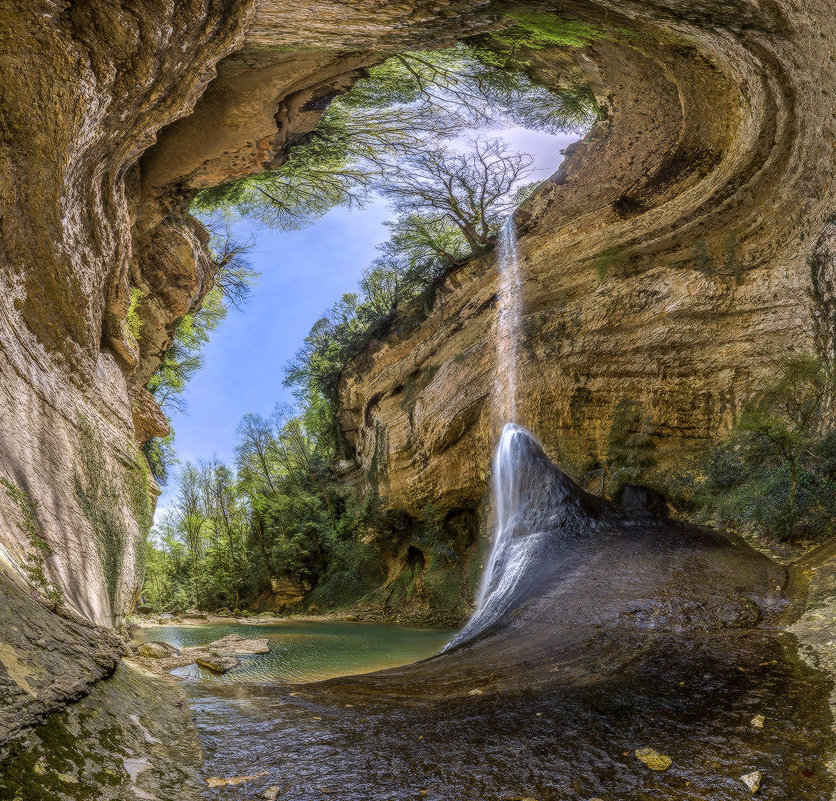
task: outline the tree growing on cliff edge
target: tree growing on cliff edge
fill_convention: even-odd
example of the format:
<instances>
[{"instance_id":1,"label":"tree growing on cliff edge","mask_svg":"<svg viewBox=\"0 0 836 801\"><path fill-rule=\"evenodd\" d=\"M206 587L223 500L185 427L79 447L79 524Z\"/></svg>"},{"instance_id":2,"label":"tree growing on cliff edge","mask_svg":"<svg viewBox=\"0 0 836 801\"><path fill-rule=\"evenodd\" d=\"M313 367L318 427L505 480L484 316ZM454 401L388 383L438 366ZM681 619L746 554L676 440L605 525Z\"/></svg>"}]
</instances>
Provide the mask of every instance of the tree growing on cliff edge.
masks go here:
<instances>
[{"instance_id":1,"label":"tree growing on cliff edge","mask_svg":"<svg viewBox=\"0 0 836 801\"><path fill-rule=\"evenodd\" d=\"M438 142L454 139L469 130L503 126L520 126L539 131L584 131L597 118L598 110L593 93L571 75L551 77L563 87L556 92L534 83L526 73L524 63L506 54L509 48L495 40L498 50L463 45L449 50L400 53L369 70L369 75L331 103L316 129L296 142L278 167L201 192L193 200L192 211L201 216L218 213L255 219L267 226L287 230L305 226L336 206L362 206L373 190L390 182L393 164L421 153ZM524 38L527 49L536 46L529 33ZM577 46L580 40L560 42Z\"/></svg>"},{"instance_id":2,"label":"tree growing on cliff edge","mask_svg":"<svg viewBox=\"0 0 836 801\"><path fill-rule=\"evenodd\" d=\"M532 173L533 157L528 154L511 151L503 139L474 137L469 140L467 149L463 151L437 146L412 155L391 171L388 183L379 190L399 211L399 216L421 215L432 225L447 220L457 228L473 253L479 252L490 246L497 231L516 206L517 199L513 190Z\"/></svg>"}]
</instances>

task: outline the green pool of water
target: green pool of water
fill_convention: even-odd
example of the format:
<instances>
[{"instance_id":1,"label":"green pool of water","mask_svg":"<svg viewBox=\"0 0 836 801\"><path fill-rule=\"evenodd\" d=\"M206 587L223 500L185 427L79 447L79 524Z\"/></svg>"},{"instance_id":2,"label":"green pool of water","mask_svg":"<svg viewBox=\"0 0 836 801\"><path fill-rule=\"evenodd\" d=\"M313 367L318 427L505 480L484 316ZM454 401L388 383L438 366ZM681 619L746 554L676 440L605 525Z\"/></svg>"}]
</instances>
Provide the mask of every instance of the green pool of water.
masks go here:
<instances>
[{"instance_id":1,"label":"green pool of water","mask_svg":"<svg viewBox=\"0 0 836 801\"><path fill-rule=\"evenodd\" d=\"M270 649L268 654L241 658L242 665L227 673L219 675L193 664L173 671L179 677L227 682L274 681L291 683L315 681L409 664L434 655L451 639L455 631L382 624L345 622L285 621L277 624L221 624L190 626L163 626L141 629L140 636L143 641L164 641L179 648L207 644L232 633L248 638L268 638Z\"/></svg>"}]
</instances>

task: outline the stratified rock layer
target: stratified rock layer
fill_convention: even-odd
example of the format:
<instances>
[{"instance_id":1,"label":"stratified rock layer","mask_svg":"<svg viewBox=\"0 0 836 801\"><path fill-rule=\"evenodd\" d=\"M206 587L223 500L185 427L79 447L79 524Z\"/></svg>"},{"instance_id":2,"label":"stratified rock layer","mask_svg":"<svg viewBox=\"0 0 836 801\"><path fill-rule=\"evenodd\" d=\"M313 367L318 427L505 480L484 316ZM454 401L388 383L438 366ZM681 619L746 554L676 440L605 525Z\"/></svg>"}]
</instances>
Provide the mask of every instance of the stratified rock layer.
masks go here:
<instances>
[{"instance_id":1,"label":"stratified rock layer","mask_svg":"<svg viewBox=\"0 0 836 801\"><path fill-rule=\"evenodd\" d=\"M150 675L133 665L122 662L113 676L97 684L83 700L50 717L46 724L0 753L0 797L28 801L134 801L200 801L204 784L200 777L201 750L182 692L170 679Z\"/></svg>"},{"instance_id":2,"label":"stratified rock layer","mask_svg":"<svg viewBox=\"0 0 836 801\"><path fill-rule=\"evenodd\" d=\"M47 566L72 608L105 624L131 606L136 588L136 542L146 522L130 472L139 459L134 442L164 431L165 423L141 389L170 341L175 323L213 285L206 233L186 212L194 191L279 163L290 146L315 126L329 100L389 52L408 47L443 46L503 24L504 2L408 0L396 4L307 2L299 4L218 0L196 7L94 2L65 9L45 1L3 9L2 290L0 294L0 471L35 501L46 538L57 552ZM561 441L580 455L595 451L614 404L626 394L647 404L661 451L713 436L727 421L763 365L762 351L827 345L832 332L820 310L832 306L829 259L818 262L825 274L813 286L806 260L832 209L833 17L825 1L791 4L642 2L532 2L526 9L555 12L596 26L594 42L569 56L596 92L607 116L518 214L524 310L519 412L553 452ZM432 499L447 511L473 509L482 497L488 455L500 423L493 408L496 272L488 258L452 276L428 321L381 344L345 379L343 424L364 466L379 465L390 502L415 512ZM26 560L29 544L2 492L4 560L16 565ZM99 490L86 482L80 453L90 439L109 482ZM533 53L530 72L546 84L568 51ZM138 290L139 341L125 324L130 286ZM109 515L125 522L115 537L101 522Z\"/></svg>"},{"instance_id":3,"label":"stratified rock layer","mask_svg":"<svg viewBox=\"0 0 836 801\"><path fill-rule=\"evenodd\" d=\"M2 626L0 630L0 748L28 726L43 720L48 714L85 695L95 682L113 672L124 649L122 640L107 630L87 625L81 620L70 620L52 613L36 600L0 567L0 597L2 601Z\"/></svg>"},{"instance_id":4,"label":"stratified rock layer","mask_svg":"<svg viewBox=\"0 0 836 801\"><path fill-rule=\"evenodd\" d=\"M389 52L408 47L444 46L499 24L510 4L487 0L350 0L157 2L153 0L94 0L68 4L34 0L0 6L0 473L9 484L0 489L0 559L15 585L0 584L0 604L14 605L41 536L53 548L46 575L62 589L67 608L107 626L131 608L137 591L141 535L150 522L154 488L136 445L166 424L142 387L157 365L177 322L213 286L206 231L186 213L194 191L280 162L291 145L313 128L331 97ZM652 411L659 454L670 453L712 436L727 423L770 353L789 346L834 353L834 198L833 165L836 19L827 0L794 3L745 0L569 0L557 3L530 0L513 8L553 12L597 26L593 43L570 55L598 96L607 116L518 214L524 319L519 376L521 421L535 430L551 452L595 453L616 401L629 394ZM501 423L492 393L497 365L493 332L497 285L493 262L483 258L449 278L430 317L377 343L344 379L342 425L389 503L417 513L430 501L453 516L472 514L484 495L488 458ZM554 60L566 63L566 51L533 54L531 73L548 84ZM105 667L78 659L78 688L98 678ZM126 324L131 288L138 289L139 340ZM69 656L45 667L44 682L75 661ZM6 668L30 647L14 640ZM28 721L21 694L10 684L11 701Z\"/></svg>"}]
</instances>

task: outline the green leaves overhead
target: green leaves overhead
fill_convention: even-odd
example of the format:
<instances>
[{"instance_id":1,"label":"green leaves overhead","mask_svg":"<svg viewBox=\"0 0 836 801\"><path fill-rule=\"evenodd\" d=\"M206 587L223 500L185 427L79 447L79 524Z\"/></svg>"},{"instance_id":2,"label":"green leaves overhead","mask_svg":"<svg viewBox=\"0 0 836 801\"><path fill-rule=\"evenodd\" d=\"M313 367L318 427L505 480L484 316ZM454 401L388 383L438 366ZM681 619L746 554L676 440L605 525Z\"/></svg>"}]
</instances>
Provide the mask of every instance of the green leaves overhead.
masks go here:
<instances>
[{"instance_id":1,"label":"green leaves overhead","mask_svg":"<svg viewBox=\"0 0 836 801\"><path fill-rule=\"evenodd\" d=\"M518 64L500 64L492 50L461 45L451 50L401 53L370 69L368 76L332 102L316 129L290 148L281 167L201 192L193 201L193 210L203 214L217 213L254 219L271 228L292 229L304 226L337 205L352 206L362 204L371 192L384 187L420 153L474 129L518 126L547 131L580 131L590 126L597 113L594 97L586 86L569 83L557 93L532 82Z\"/></svg>"}]
</instances>

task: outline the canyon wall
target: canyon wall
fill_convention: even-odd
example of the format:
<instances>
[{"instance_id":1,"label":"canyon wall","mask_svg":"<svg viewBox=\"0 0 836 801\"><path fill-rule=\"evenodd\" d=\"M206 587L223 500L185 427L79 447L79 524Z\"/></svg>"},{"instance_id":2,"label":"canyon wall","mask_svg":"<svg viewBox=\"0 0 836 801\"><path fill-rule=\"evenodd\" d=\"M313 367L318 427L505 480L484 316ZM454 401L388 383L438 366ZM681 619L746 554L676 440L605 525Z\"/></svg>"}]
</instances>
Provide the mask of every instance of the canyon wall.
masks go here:
<instances>
[{"instance_id":1,"label":"canyon wall","mask_svg":"<svg viewBox=\"0 0 836 801\"><path fill-rule=\"evenodd\" d=\"M0 4L0 68L4 88L0 102L0 261L0 478L0 559L10 573L41 597L60 591L65 607L95 622L110 626L131 608L138 592L144 541L158 491L139 448L149 437L167 433L166 419L144 386L170 343L176 322L211 289L215 268L207 252L208 233L186 211L196 190L258 171L280 159L290 144L316 126L329 101L382 56L378 52L433 42L448 43L488 23L468 2L341 3L309 2L287 9L286 4L237 0L161 4L148 0L20 3ZM132 292L137 298L138 333L126 323Z\"/></svg>"}]
</instances>

